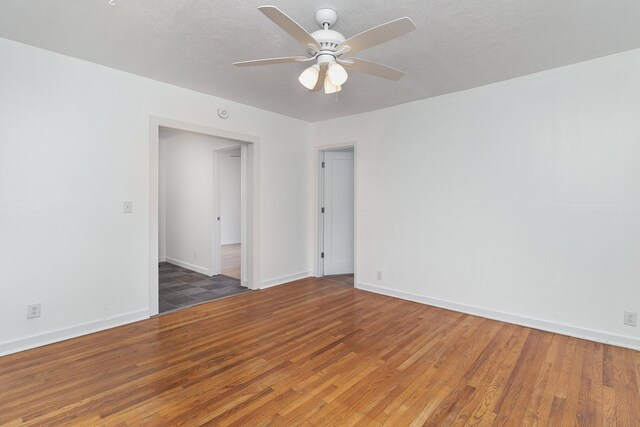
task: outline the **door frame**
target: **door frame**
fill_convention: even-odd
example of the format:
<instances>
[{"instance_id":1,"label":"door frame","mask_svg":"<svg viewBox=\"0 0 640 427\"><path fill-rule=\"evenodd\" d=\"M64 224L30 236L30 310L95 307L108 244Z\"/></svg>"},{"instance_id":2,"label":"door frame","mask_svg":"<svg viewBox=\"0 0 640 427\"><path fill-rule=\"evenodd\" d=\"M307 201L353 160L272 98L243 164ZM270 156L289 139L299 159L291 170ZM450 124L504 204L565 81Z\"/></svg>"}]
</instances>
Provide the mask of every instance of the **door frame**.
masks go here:
<instances>
[{"instance_id":1,"label":"door frame","mask_svg":"<svg viewBox=\"0 0 640 427\"><path fill-rule=\"evenodd\" d=\"M246 253L243 248L242 242L247 238L244 231L244 223L246 219L246 210L244 209L246 193L246 174L248 167L246 160L247 154L247 148L246 144L242 144L238 147L232 147L215 150L216 179L214 191L215 209L215 214L217 218L221 218L221 209L220 162L220 158L223 153L241 148L240 161L241 174L240 178L241 182L240 189L240 206L241 252L241 286L248 287L248 282L246 279L246 270L243 262L246 257ZM216 219L214 228L215 228L213 246L213 269L216 274L222 274L221 265L221 221Z\"/></svg>"},{"instance_id":2,"label":"door frame","mask_svg":"<svg viewBox=\"0 0 640 427\"><path fill-rule=\"evenodd\" d=\"M323 277L323 261L321 257L321 253L323 249L323 233L324 229L323 224L321 210L323 202L324 189L322 163L325 152L349 148L353 148L354 156L354 262L354 286L358 284L359 271L358 252L358 192L358 149L356 140L347 142L320 146L315 147L315 177L316 193L314 210L315 226L314 263L314 277Z\"/></svg>"},{"instance_id":3,"label":"door frame","mask_svg":"<svg viewBox=\"0 0 640 427\"><path fill-rule=\"evenodd\" d=\"M255 136L243 134L221 129L154 116L149 116L149 123L149 234L148 274L149 280L149 316L156 316L159 312L159 277L158 268L159 200L158 196L159 188L159 132L161 127L211 136L239 142L242 150L241 219L241 284L251 289L258 289L260 284L259 269L259 166L260 138ZM216 237L211 236L212 245Z\"/></svg>"}]
</instances>

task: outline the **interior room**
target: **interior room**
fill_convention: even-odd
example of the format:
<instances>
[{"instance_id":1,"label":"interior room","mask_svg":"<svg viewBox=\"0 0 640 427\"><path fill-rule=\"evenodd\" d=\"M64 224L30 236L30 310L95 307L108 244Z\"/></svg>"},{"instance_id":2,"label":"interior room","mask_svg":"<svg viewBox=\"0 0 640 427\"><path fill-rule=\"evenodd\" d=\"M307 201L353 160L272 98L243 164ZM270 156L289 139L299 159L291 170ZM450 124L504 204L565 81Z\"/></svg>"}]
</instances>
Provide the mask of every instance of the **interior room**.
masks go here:
<instances>
[{"instance_id":1,"label":"interior room","mask_svg":"<svg viewBox=\"0 0 640 427\"><path fill-rule=\"evenodd\" d=\"M163 313L247 291L240 281L240 179L240 144L231 140L161 127L159 132L158 183L158 260L159 312Z\"/></svg>"},{"instance_id":2,"label":"interior room","mask_svg":"<svg viewBox=\"0 0 640 427\"><path fill-rule=\"evenodd\" d=\"M270 5L257 1L54 0L46 2L5 0L0 13L0 425L157 426L191 425L536 426L640 426L640 171L640 1L368 1L282 0Z\"/></svg>"}]
</instances>

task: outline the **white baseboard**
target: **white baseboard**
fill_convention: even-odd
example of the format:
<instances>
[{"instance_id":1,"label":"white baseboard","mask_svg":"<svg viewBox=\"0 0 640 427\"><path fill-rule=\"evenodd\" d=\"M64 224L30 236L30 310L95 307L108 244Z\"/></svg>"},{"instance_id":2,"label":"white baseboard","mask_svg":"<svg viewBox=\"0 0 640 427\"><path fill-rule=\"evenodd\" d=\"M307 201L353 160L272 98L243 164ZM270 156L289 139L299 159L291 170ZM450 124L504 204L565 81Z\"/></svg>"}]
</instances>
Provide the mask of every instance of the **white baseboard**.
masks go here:
<instances>
[{"instance_id":1,"label":"white baseboard","mask_svg":"<svg viewBox=\"0 0 640 427\"><path fill-rule=\"evenodd\" d=\"M616 346L640 350L640 340L635 338L553 322L485 308L414 294L359 282L355 288L375 293L429 305L464 313L541 330Z\"/></svg>"},{"instance_id":2,"label":"white baseboard","mask_svg":"<svg viewBox=\"0 0 640 427\"><path fill-rule=\"evenodd\" d=\"M165 257L165 262L179 266L205 275L210 276L213 274L210 269L209 269L192 264L182 261L174 259L169 257Z\"/></svg>"},{"instance_id":3,"label":"white baseboard","mask_svg":"<svg viewBox=\"0 0 640 427\"><path fill-rule=\"evenodd\" d=\"M293 281L313 276L311 271L304 272L283 276L260 282L260 289L264 289L276 286L287 283Z\"/></svg>"},{"instance_id":4,"label":"white baseboard","mask_svg":"<svg viewBox=\"0 0 640 427\"><path fill-rule=\"evenodd\" d=\"M166 257L164 256L160 256L158 259L158 261L159 263L164 262L166 262Z\"/></svg>"},{"instance_id":5,"label":"white baseboard","mask_svg":"<svg viewBox=\"0 0 640 427\"><path fill-rule=\"evenodd\" d=\"M104 330L145 319L149 318L149 313L147 309L135 312L129 313L106 319L91 322L47 332L12 341L0 343L0 356L6 355L57 342Z\"/></svg>"}]
</instances>

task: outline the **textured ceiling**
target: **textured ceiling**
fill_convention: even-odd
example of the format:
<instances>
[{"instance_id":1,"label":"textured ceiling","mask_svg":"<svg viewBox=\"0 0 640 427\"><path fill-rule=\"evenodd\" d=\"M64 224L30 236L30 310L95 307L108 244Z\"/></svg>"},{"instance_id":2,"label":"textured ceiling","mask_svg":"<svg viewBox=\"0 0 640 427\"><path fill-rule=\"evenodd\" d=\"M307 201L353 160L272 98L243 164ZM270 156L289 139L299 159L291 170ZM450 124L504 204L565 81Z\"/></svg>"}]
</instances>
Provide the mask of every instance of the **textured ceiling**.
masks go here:
<instances>
[{"instance_id":1,"label":"textured ceiling","mask_svg":"<svg viewBox=\"0 0 640 427\"><path fill-rule=\"evenodd\" d=\"M270 3L279 7L310 31L317 30L313 13L322 6L338 10L339 19L335 29L347 37L384 22L407 15L415 21L419 30L391 42L362 52L357 56L403 69L407 75L396 83L353 72L338 96L307 92L297 81L298 74L305 68L305 64L287 64L249 68L236 68L230 64L235 61L304 54L304 49L256 9L270 1L172 0L114 0L116 6L109 6L109 0L3 0L0 4L0 36L140 75L306 120L313 121L357 113L460 90L640 47L640 0L465 0L367 1L331 0L323 1L280 0Z\"/></svg>"}]
</instances>

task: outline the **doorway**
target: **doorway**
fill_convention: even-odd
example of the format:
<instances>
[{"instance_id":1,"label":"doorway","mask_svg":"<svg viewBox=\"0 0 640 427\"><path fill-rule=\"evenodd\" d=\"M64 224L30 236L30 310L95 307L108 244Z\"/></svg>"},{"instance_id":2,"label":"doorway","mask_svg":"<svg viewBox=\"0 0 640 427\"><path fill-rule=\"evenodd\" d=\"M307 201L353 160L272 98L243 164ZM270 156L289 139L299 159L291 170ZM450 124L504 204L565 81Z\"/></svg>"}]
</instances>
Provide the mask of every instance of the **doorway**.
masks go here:
<instances>
[{"instance_id":1,"label":"doorway","mask_svg":"<svg viewBox=\"0 0 640 427\"><path fill-rule=\"evenodd\" d=\"M355 263L355 160L354 147L330 149L320 151L319 202L320 206L319 221L319 238L320 250L319 265L320 275L341 283L353 285L354 281Z\"/></svg>"},{"instance_id":2,"label":"doorway","mask_svg":"<svg viewBox=\"0 0 640 427\"><path fill-rule=\"evenodd\" d=\"M230 267L223 264L221 270L214 260L220 257L221 248L211 242L233 243L232 248L240 247L241 178L240 143L222 138L162 127L159 131L159 242L158 264L159 274L159 312L163 313L248 291L241 283L240 264L240 252L238 251L231 277L220 274ZM221 222L220 211L229 210L221 227L217 226Z\"/></svg>"},{"instance_id":3,"label":"doorway","mask_svg":"<svg viewBox=\"0 0 640 427\"><path fill-rule=\"evenodd\" d=\"M219 292L220 288L229 287L230 283L220 284L220 280L234 282L235 290L245 291L257 288L257 247L259 203L254 190L257 179L255 168L258 151L258 138L233 132L151 116L149 134L150 181L149 194L149 311L150 316L221 297L228 289ZM219 264L214 261L219 258L219 233L215 233L218 196L217 191L217 149L239 149L241 154L240 183L241 265L239 279L221 276ZM211 137L223 144L204 149L200 148L197 156L180 154L167 156L161 152L161 134L189 134L196 139ZM168 168L164 163L168 157L187 165L172 176L182 185L181 191L173 191L180 196L174 210L177 214L167 215L166 204L168 200L166 193L168 179L160 173L161 168ZM166 305L160 310L160 291L169 283L178 298L173 298L173 307ZM173 220L169 216L183 225L174 228L171 239L178 237L181 243L170 250L169 233L162 234L161 229ZM179 215L192 215L194 220L185 223Z\"/></svg>"},{"instance_id":4,"label":"doorway","mask_svg":"<svg viewBox=\"0 0 640 427\"><path fill-rule=\"evenodd\" d=\"M241 221L241 183L242 151L240 147L217 151L218 179L218 211L217 220L220 239L217 254L219 258L220 272L224 276L239 280L241 279L241 269L242 265L241 258L241 236L242 232Z\"/></svg>"}]
</instances>

